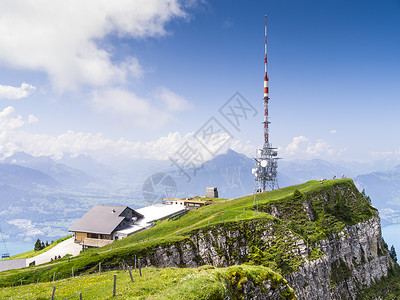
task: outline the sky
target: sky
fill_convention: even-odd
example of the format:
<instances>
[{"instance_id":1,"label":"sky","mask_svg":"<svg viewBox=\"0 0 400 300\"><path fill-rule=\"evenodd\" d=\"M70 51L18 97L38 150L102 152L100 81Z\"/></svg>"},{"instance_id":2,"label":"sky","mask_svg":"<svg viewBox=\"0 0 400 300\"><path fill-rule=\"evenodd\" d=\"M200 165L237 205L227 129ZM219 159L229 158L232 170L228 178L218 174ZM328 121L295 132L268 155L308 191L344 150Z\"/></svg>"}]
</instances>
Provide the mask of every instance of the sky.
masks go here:
<instances>
[{"instance_id":1,"label":"sky","mask_svg":"<svg viewBox=\"0 0 400 300\"><path fill-rule=\"evenodd\" d=\"M121 157L168 159L187 149L203 153L203 159L209 159L229 148L252 157L263 142L264 16L267 13L268 69L270 96L270 143L279 150L279 156L287 160L320 158L332 161L370 161L380 159L400 159L400 0L334 0L318 1L310 0L216 1L194 0L120 0L116 1L0 0L0 159L11 155L22 150L34 156L47 155L60 159L64 155L89 155L101 160L116 156ZM210 141L209 129L214 130Z\"/></svg>"}]
</instances>

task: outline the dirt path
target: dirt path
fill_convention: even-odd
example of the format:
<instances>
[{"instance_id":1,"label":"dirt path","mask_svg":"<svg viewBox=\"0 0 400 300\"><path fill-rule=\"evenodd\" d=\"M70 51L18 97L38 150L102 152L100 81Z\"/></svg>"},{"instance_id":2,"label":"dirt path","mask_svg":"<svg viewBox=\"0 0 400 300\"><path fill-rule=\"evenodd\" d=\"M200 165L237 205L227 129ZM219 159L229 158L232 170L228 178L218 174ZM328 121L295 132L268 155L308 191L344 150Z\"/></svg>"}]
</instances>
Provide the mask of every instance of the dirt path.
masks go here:
<instances>
[{"instance_id":1,"label":"dirt path","mask_svg":"<svg viewBox=\"0 0 400 300\"><path fill-rule=\"evenodd\" d=\"M66 254L70 254L74 256L78 255L82 249L82 246L79 245L74 243L74 237L72 237L60 243L54 247L43 253L31 258L26 259L26 266L30 266L28 265L33 261L35 261L35 265L39 265L45 263L50 262L53 257L53 260L55 256L60 256L62 257L66 255Z\"/></svg>"}]
</instances>

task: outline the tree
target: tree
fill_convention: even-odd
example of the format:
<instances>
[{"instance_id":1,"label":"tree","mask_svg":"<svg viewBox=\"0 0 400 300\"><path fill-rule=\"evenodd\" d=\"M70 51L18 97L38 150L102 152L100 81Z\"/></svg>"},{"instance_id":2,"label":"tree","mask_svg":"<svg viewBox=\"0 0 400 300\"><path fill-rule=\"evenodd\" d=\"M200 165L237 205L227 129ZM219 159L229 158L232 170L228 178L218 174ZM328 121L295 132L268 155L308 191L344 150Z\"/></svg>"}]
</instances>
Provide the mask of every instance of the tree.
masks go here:
<instances>
[{"instance_id":1,"label":"tree","mask_svg":"<svg viewBox=\"0 0 400 300\"><path fill-rule=\"evenodd\" d=\"M393 260L395 260L397 263L397 255L395 249L396 248L392 245L390 250L389 253Z\"/></svg>"},{"instance_id":2,"label":"tree","mask_svg":"<svg viewBox=\"0 0 400 300\"><path fill-rule=\"evenodd\" d=\"M37 251L39 251L44 248L42 246L42 241L41 243L40 239L37 239L37 240L34 246L34 250Z\"/></svg>"},{"instance_id":3,"label":"tree","mask_svg":"<svg viewBox=\"0 0 400 300\"><path fill-rule=\"evenodd\" d=\"M369 196L367 195L366 194L365 189L363 189L361 193L362 197L366 200L369 205L372 205L372 202Z\"/></svg>"}]
</instances>

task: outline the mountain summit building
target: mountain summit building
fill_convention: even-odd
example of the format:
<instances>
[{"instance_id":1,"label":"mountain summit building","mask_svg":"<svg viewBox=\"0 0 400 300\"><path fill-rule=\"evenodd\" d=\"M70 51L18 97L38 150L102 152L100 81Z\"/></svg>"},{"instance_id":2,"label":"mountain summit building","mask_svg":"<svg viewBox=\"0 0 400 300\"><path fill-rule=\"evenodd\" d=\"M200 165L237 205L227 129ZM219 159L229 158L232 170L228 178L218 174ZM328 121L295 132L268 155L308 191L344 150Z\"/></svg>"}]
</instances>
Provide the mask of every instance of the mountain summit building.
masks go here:
<instances>
[{"instance_id":1,"label":"mountain summit building","mask_svg":"<svg viewBox=\"0 0 400 300\"><path fill-rule=\"evenodd\" d=\"M97 247L106 245L111 243L115 240L119 239L118 231L125 229L134 224L136 221L144 218L144 216L127 206L96 205L90 210L68 230L75 233L75 242L89 247Z\"/></svg>"},{"instance_id":2,"label":"mountain summit building","mask_svg":"<svg viewBox=\"0 0 400 300\"><path fill-rule=\"evenodd\" d=\"M114 241L127 237L142 230L153 227L156 221L172 218L188 211L185 207L174 206L161 204L157 204L134 210L127 206L100 205L96 205L70 227L69 231L74 233L76 243L80 244L83 248L100 247L110 244Z\"/></svg>"}]
</instances>

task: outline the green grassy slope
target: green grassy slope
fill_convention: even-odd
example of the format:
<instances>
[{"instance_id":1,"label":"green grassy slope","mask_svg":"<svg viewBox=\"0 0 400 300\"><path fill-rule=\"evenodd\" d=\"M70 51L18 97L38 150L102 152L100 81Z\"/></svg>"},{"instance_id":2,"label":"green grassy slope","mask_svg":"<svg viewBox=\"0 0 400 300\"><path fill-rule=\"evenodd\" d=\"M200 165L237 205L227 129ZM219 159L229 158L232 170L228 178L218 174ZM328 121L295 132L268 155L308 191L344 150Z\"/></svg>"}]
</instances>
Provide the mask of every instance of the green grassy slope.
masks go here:
<instances>
[{"instance_id":1,"label":"green grassy slope","mask_svg":"<svg viewBox=\"0 0 400 300\"><path fill-rule=\"evenodd\" d=\"M240 262L263 265L283 274L293 272L301 263L300 258L287 249L290 243L284 236L290 229L297 236L307 241L311 245L330 234L340 231L344 226L355 223L371 218L374 214L374 210L356 189L351 179L327 180L322 184L317 181L312 181L302 184L264 193L231 200L224 200L188 213L176 220L166 220L157 223L155 227L138 233L131 237L126 238L104 247L87 251L69 261L65 259L44 265L9 271L0 273L0 286L9 286L23 278L23 283L28 283L51 280L55 272L58 279L70 277L72 267L76 274L96 272L99 261L109 268L118 266L122 261L135 256L142 257L147 253L151 252L155 246L170 245L176 243L191 242L190 235L194 232L219 229L227 229L235 227L245 232L246 228L260 224L271 224L277 234L282 234L282 238L278 238L275 245L264 250L257 240L251 246L250 255ZM313 215L314 221L310 222L302 207L303 202L311 202L314 208ZM284 214L283 221L276 219L270 215L272 207L278 205ZM354 194L353 201L347 201L341 191ZM315 249L309 255L316 258L322 254ZM330 199L319 199L321 194Z\"/></svg>"},{"instance_id":2,"label":"green grassy slope","mask_svg":"<svg viewBox=\"0 0 400 300\"><path fill-rule=\"evenodd\" d=\"M113 294L113 276L117 274L117 281L116 296L120 299L222 299L228 296L232 299L237 299L237 295L242 292L245 287L248 294L254 293L256 288L251 288L252 285L265 292L266 288L262 282L269 284L268 291L274 292L283 299L295 299L294 292L287 284L286 280L280 275L267 268L260 266L236 266L225 268L216 268L209 266L189 269L185 268L150 268L142 269L142 276L139 276L139 272L132 271L134 281L132 283L128 272L120 271L109 272L98 274L85 275L69 279L60 280L55 282L42 283L19 286L11 288L0 288L0 299L49 299L56 285L55 299L79 299L78 295L81 291L83 299L111 299Z\"/></svg>"}]
</instances>

